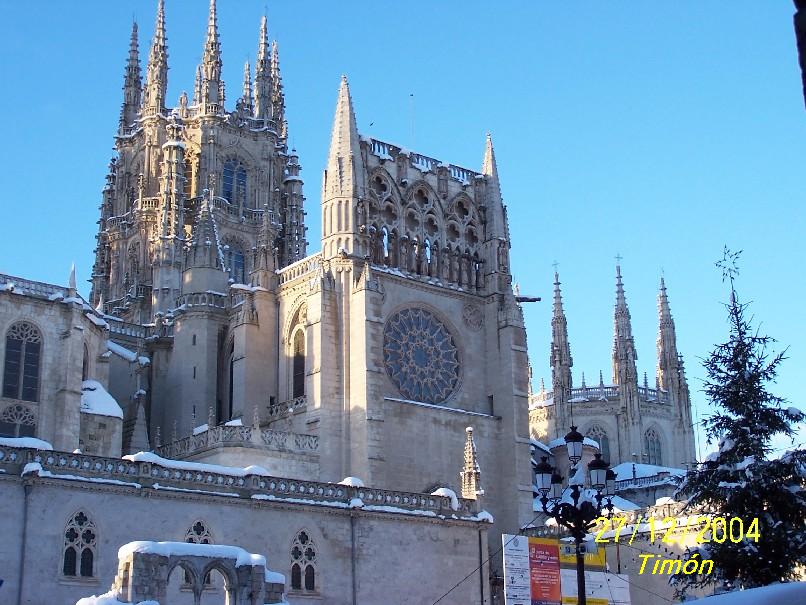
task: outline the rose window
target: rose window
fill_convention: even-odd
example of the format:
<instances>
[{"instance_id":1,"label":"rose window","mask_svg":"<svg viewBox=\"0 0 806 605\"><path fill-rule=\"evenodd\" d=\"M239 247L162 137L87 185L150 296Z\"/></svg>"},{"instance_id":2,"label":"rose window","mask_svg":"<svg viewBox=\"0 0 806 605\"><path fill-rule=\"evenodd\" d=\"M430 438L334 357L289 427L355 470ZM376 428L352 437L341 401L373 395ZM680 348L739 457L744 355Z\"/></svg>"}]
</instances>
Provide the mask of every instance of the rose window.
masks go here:
<instances>
[{"instance_id":1,"label":"rose window","mask_svg":"<svg viewBox=\"0 0 806 605\"><path fill-rule=\"evenodd\" d=\"M384 330L384 361L387 373L405 398L431 403L442 403L455 391L459 378L459 365L458 352L452 336L443 323L431 313L422 309L404 309L393 316L387 323Z\"/></svg>"}]
</instances>

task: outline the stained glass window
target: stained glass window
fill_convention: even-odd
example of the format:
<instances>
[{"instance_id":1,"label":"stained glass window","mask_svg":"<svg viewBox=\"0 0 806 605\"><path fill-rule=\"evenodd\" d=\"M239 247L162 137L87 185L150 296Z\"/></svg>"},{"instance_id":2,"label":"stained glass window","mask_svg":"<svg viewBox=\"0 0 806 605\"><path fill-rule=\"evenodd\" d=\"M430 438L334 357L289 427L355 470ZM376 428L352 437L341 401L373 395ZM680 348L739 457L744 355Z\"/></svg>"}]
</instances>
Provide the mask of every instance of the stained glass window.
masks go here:
<instances>
[{"instance_id":1,"label":"stained glass window","mask_svg":"<svg viewBox=\"0 0 806 605\"><path fill-rule=\"evenodd\" d=\"M38 401L39 376L40 372L41 335L38 329L28 322L20 322L13 325L6 334L6 343L3 382L3 396L9 398L30 401Z\"/></svg>"},{"instance_id":2,"label":"stained glass window","mask_svg":"<svg viewBox=\"0 0 806 605\"><path fill-rule=\"evenodd\" d=\"M389 376L403 396L408 399L430 403L440 403L446 400L455 390L458 383L460 366L457 347L451 334L440 320L427 310L415 308L409 308L396 313L387 323L384 330L384 343L383 347L384 363Z\"/></svg>"}]
</instances>

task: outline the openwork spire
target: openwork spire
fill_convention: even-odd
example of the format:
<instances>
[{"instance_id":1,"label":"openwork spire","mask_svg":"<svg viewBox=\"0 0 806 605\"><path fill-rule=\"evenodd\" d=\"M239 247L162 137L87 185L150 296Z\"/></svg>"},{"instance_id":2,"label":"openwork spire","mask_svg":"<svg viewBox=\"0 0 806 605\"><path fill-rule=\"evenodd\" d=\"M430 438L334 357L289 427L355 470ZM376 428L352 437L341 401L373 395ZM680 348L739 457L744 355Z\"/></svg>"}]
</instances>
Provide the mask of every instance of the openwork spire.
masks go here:
<instances>
[{"instance_id":1,"label":"openwork spire","mask_svg":"<svg viewBox=\"0 0 806 605\"><path fill-rule=\"evenodd\" d=\"M257 53L254 90L254 116L259 119L270 119L272 115L272 65L271 50L269 44L267 26L267 19L265 15L261 19L258 50Z\"/></svg>"},{"instance_id":2,"label":"openwork spire","mask_svg":"<svg viewBox=\"0 0 806 605\"><path fill-rule=\"evenodd\" d=\"M240 99L239 103L241 110L251 116L253 112L253 97L252 92L251 69L248 59L244 65L243 86L241 99Z\"/></svg>"},{"instance_id":3,"label":"openwork spire","mask_svg":"<svg viewBox=\"0 0 806 605\"><path fill-rule=\"evenodd\" d=\"M614 315L613 375L614 384L623 384L637 380L636 367L635 362L637 358L631 326L631 317L627 304L623 285L620 265L616 265L616 299Z\"/></svg>"},{"instance_id":4,"label":"openwork spire","mask_svg":"<svg viewBox=\"0 0 806 605\"><path fill-rule=\"evenodd\" d=\"M275 39L271 46L271 75L272 97L272 117L281 129L285 120L284 113L285 109L282 79L280 71L280 64L278 44Z\"/></svg>"},{"instance_id":5,"label":"openwork spire","mask_svg":"<svg viewBox=\"0 0 806 605\"><path fill-rule=\"evenodd\" d=\"M216 0L210 0L210 4L207 31L202 62L201 66L203 79L202 84L201 105L203 114L221 114L224 109L224 85L221 75L222 69L221 48L217 23Z\"/></svg>"},{"instance_id":6,"label":"openwork spire","mask_svg":"<svg viewBox=\"0 0 806 605\"><path fill-rule=\"evenodd\" d=\"M658 295L658 307L659 325L657 341L657 385L665 391L675 390L679 385L678 353L677 349L675 325L670 309L665 282L662 276L660 283L660 287Z\"/></svg>"},{"instance_id":7,"label":"openwork spire","mask_svg":"<svg viewBox=\"0 0 806 605\"><path fill-rule=\"evenodd\" d=\"M472 427L466 427L466 441L464 451L464 465L461 474L460 472L462 497L466 499L475 499L484 494L481 484L481 474Z\"/></svg>"},{"instance_id":8,"label":"openwork spire","mask_svg":"<svg viewBox=\"0 0 806 605\"><path fill-rule=\"evenodd\" d=\"M146 74L146 79L143 102L145 115L154 115L164 112L167 86L168 59L167 40L165 25L164 0L159 0L158 5L157 16L154 36L151 44Z\"/></svg>"},{"instance_id":9,"label":"openwork spire","mask_svg":"<svg viewBox=\"0 0 806 605\"><path fill-rule=\"evenodd\" d=\"M129 127L136 121L142 102L142 83L139 56L138 28L137 23L133 21L128 56L125 70L123 90L124 94L120 116L119 129L120 134L125 134L125 129Z\"/></svg>"}]
</instances>

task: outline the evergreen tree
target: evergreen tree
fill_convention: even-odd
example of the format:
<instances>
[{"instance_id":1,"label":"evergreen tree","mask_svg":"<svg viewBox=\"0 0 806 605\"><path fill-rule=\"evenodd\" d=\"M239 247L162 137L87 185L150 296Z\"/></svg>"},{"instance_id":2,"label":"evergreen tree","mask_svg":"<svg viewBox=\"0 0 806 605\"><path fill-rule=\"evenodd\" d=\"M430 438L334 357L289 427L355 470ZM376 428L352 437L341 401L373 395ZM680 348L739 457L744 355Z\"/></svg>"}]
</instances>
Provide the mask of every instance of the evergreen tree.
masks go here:
<instances>
[{"instance_id":1,"label":"evergreen tree","mask_svg":"<svg viewBox=\"0 0 806 605\"><path fill-rule=\"evenodd\" d=\"M677 575L673 580L678 596L684 596L687 588L719 583L736 588L750 588L795 578L797 567L806 564L806 451L797 449L775 458L770 442L776 434L792 438L795 432L794 424L804 419L804 414L767 390L774 381L785 354L769 352L775 339L761 334L752 327L753 318L747 316L747 303L740 303L734 287L739 253L725 249L723 259L717 263L730 285L730 298L727 307L730 332L728 341L717 346L703 363L707 376L704 391L715 412L701 422L710 441L718 441L718 451L710 455L698 468L688 473L678 493L688 499L688 514L702 513L711 516L710 529L704 536L711 541L685 551L684 560L711 559L715 564L710 575Z\"/></svg>"}]
</instances>

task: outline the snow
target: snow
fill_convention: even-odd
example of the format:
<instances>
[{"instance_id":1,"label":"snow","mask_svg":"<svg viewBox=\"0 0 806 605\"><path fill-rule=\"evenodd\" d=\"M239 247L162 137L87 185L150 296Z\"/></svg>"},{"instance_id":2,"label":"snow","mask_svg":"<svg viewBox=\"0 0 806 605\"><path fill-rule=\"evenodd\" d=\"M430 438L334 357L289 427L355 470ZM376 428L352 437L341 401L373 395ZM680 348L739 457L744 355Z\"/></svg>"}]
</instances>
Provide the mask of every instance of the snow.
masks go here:
<instances>
[{"instance_id":1,"label":"snow","mask_svg":"<svg viewBox=\"0 0 806 605\"><path fill-rule=\"evenodd\" d=\"M82 382L81 408L81 412L92 414L119 418L123 419L123 413L121 408L115 400L104 388L98 381L92 380L86 380Z\"/></svg>"},{"instance_id":2,"label":"snow","mask_svg":"<svg viewBox=\"0 0 806 605\"><path fill-rule=\"evenodd\" d=\"M468 411L429 403L412 400L388 397L384 397L384 401L391 401L415 405L428 408L435 409L472 416L493 417L493 416L484 413Z\"/></svg>"},{"instance_id":3,"label":"snow","mask_svg":"<svg viewBox=\"0 0 806 605\"><path fill-rule=\"evenodd\" d=\"M225 423L225 426L243 426L243 422L241 418L236 418Z\"/></svg>"},{"instance_id":4,"label":"snow","mask_svg":"<svg viewBox=\"0 0 806 605\"><path fill-rule=\"evenodd\" d=\"M265 574L265 582L270 583L285 584L285 577L283 574L266 569Z\"/></svg>"},{"instance_id":5,"label":"snow","mask_svg":"<svg viewBox=\"0 0 806 605\"><path fill-rule=\"evenodd\" d=\"M237 477L243 477L249 475L271 476L269 472L264 468L259 466L253 465L244 468L238 467L229 467L210 464L180 461L163 458L151 452L140 452L135 454L123 456L123 459L138 462L147 462L160 465L169 468L192 471L203 472L208 472Z\"/></svg>"},{"instance_id":6,"label":"snow","mask_svg":"<svg viewBox=\"0 0 806 605\"><path fill-rule=\"evenodd\" d=\"M95 478L66 474L55 474L42 468L41 463L27 463L24 467L21 476L32 474L44 478L53 478L65 480L87 482L102 484L133 487L137 489L142 488L141 484L134 482L129 482L113 479Z\"/></svg>"},{"instance_id":7,"label":"snow","mask_svg":"<svg viewBox=\"0 0 806 605\"><path fill-rule=\"evenodd\" d=\"M451 508L455 511L460 509L459 504L457 496L455 492L449 488L441 487L431 493L431 495L438 496L446 497L450 498L451 502Z\"/></svg>"},{"instance_id":8,"label":"snow","mask_svg":"<svg viewBox=\"0 0 806 605\"><path fill-rule=\"evenodd\" d=\"M87 318L93 323L97 326L108 329L109 326L107 322L101 318L91 313L86 313Z\"/></svg>"},{"instance_id":9,"label":"snow","mask_svg":"<svg viewBox=\"0 0 806 605\"><path fill-rule=\"evenodd\" d=\"M128 603L125 604L117 600L117 599L114 595L114 591L110 591L101 595L96 595L79 599L76 603L76 605L133 605ZM158 601L141 601L136 605L159 605Z\"/></svg>"},{"instance_id":10,"label":"snow","mask_svg":"<svg viewBox=\"0 0 806 605\"><path fill-rule=\"evenodd\" d=\"M6 446L20 448L26 448L42 450L53 450L53 446L48 442L35 438L30 437L14 438L0 437L0 446Z\"/></svg>"},{"instance_id":11,"label":"snow","mask_svg":"<svg viewBox=\"0 0 806 605\"><path fill-rule=\"evenodd\" d=\"M687 472L683 469L646 464L641 464L635 463L636 478L643 478L655 476L662 473L667 473L674 476L684 476ZM616 480L621 481L633 478L633 463L624 462L611 469L616 473Z\"/></svg>"},{"instance_id":12,"label":"snow","mask_svg":"<svg viewBox=\"0 0 806 605\"><path fill-rule=\"evenodd\" d=\"M348 476L338 483L341 485L356 487L360 488L365 486L364 482L359 478L352 476Z\"/></svg>"},{"instance_id":13,"label":"snow","mask_svg":"<svg viewBox=\"0 0 806 605\"><path fill-rule=\"evenodd\" d=\"M806 582L793 582L782 584L772 584L767 586L741 591L737 591L708 597L694 601L685 601L689 605L780 605L785 603L793 605L806 602Z\"/></svg>"},{"instance_id":14,"label":"snow","mask_svg":"<svg viewBox=\"0 0 806 605\"><path fill-rule=\"evenodd\" d=\"M481 521L485 521L489 523L494 523L494 518L489 512L482 510L475 517L476 520Z\"/></svg>"},{"instance_id":15,"label":"snow","mask_svg":"<svg viewBox=\"0 0 806 605\"><path fill-rule=\"evenodd\" d=\"M127 558L133 553L141 553L154 554L168 557L173 556L195 556L235 560L235 567L250 566L266 566L266 558L262 555L250 553L238 546L202 544L183 542L169 542L133 541L120 547L118 551L118 560L123 560Z\"/></svg>"},{"instance_id":16,"label":"snow","mask_svg":"<svg viewBox=\"0 0 806 605\"><path fill-rule=\"evenodd\" d=\"M107 348L112 352L124 359L132 363L136 362L143 366L150 365L150 359L145 356L139 356L134 352L108 339L107 344Z\"/></svg>"},{"instance_id":17,"label":"snow","mask_svg":"<svg viewBox=\"0 0 806 605\"><path fill-rule=\"evenodd\" d=\"M207 431L209 427L207 423L201 425L193 428L193 435L197 435Z\"/></svg>"},{"instance_id":18,"label":"snow","mask_svg":"<svg viewBox=\"0 0 806 605\"><path fill-rule=\"evenodd\" d=\"M353 509L356 508L362 508L364 507L364 503L362 499L360 498L351 498L350 502L349 503L349 508Z\"/></svg>"},{"instance_id":19,"label":"snow","mask_svg":"<svg viewBox=\"0 0 806 605\"><path fill-rule=\"evenodd\" d=\"M531 439L531 445L545 453L549 455L553 455L550 449L546 445L539 441L534 439Z\"/></svg>"}]
</instances>

